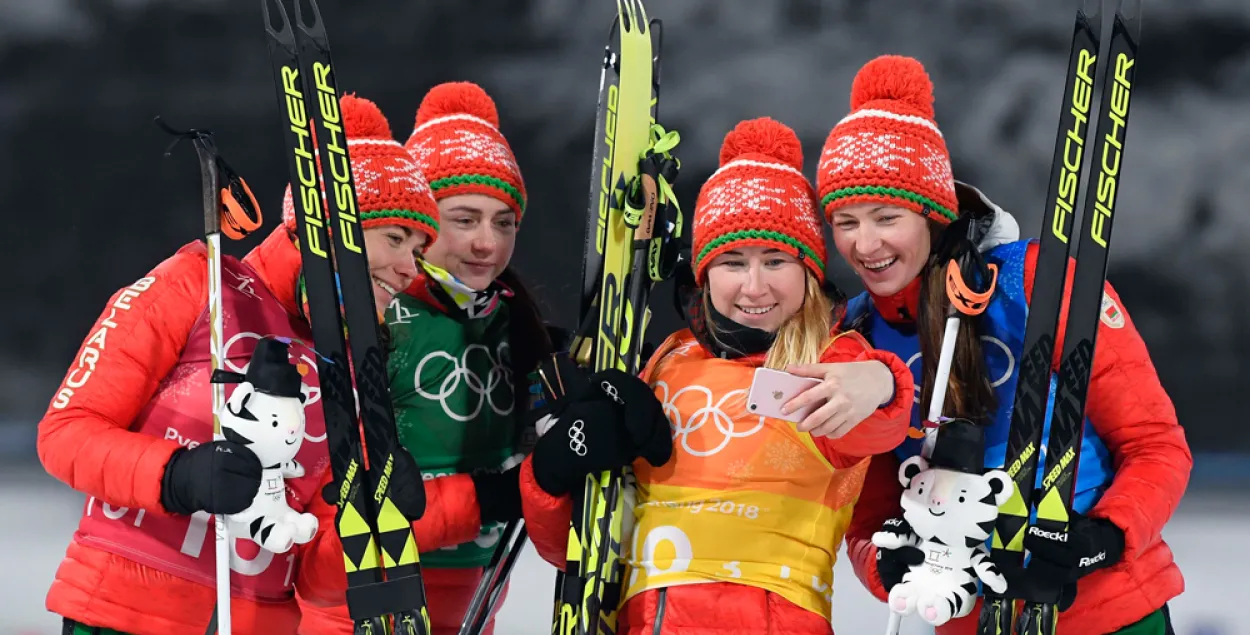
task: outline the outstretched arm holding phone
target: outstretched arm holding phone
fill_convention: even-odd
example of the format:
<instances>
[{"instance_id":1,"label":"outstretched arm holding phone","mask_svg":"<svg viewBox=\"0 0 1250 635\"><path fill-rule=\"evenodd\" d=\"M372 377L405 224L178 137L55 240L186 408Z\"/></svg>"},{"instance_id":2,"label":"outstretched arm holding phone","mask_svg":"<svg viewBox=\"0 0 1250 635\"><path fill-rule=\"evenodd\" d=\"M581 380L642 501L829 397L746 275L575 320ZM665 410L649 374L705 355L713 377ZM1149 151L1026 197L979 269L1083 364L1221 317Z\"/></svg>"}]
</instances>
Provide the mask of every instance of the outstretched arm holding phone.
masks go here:
<instances>
[{"instance_id":1,"label":"outstretched arm holding phone","mask_svg":"<svg viewBox=\"0 0 1250 635\"><path fill-rule=\"evenodd\" d=\"M797 431L810 433L823 453L835 467L847 467L868 456L891 450L905 439L915 394L912 374L903 361L893 353L874 349L857 333L850 332L838 337L826 351L818 364L789 365L786 371L797 378L815 379L819 382L804 390L783 406L781 419L819 405L796 424Z\"/></svg>"}]
</instances>

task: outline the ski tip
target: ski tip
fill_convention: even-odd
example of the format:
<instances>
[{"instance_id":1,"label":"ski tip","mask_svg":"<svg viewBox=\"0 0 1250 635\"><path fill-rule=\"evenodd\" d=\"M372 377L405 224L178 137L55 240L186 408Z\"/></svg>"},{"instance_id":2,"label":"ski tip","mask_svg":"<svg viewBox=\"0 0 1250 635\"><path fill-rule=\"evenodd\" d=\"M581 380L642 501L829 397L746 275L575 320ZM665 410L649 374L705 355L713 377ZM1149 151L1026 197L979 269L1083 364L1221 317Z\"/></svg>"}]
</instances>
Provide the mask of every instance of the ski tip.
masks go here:
<instances>
[{"instance_id":1,"label":"ski tip","mask_svg":"<svg viewBox=\"0 0 1250 635\"><path fill-rule=\"evenodd\" d=\"M622 33L630 32L647 33L647 16L640 0L617 0L618 10Z\"/></svg>"},{"instance_id":2,"label":"ski tip","mask_svg":"<svg viewBox=\"0 0 1250 635\"><path fill-rule=\"evenodd\" d=\"M1135 34L1139 33L1141 26L1142 4L1142 0L1118 0L1118 4L1116 16L1120 20Z\"/></svg>"},{"instance_id":3,"label":"ski tip","mask_svg":"<svg viewBox=\"0 0 1250 635\"><path fill-rule=\"evenodd\" d=\"M290 22L281 0L261 0L262 11L266 29L268 33L274 37L284 41L290 39ZM275 24L274 18L275 14L280 20ZM271 12L271 3L276 10Z\"/></svg>"},{"instance_id":4,"label":"ski tip","mask_svg":"<svg viewBox=\"0 0 1250 635\"><path fill-rule=\"evenodd\" d=\"M622 31L628 31L630 28L631 13L629 9L630 0L616 0L618 12L618 16L616 21Z\"/></svg>"},{"instance_id":5,"label":"ski tip","mask_svg":"<svg viewBox=\"0 0 1250 635\"><path fill-rule=\"evenodd\" d=\"M320 12L315 0L293 0L294 11L296 21L301 27L310 32L315 32L319 30L322 24ZM311 22L305 18L305 3L307 3L307 15L311 18Z\"/></svg>"},{"instance_id":6,"label":"ski tip","mask_svg":"<svg viewBox=\"0 0 1250 635\"><path fill-rule=\"evenodd\" d=\"M636 6L635 13L636 19L640 32L644 34L648 32L649 22L642 0L633 0Z\"/></svg>"},{"instance_id":7,"label":"ski tip","mask_svg":"<svg viewBox=\"0 0 1250 635\"><path fill-rule=\"evenodd\" d=\"M1078 0L1078 21L1082 17L1091 22L1096 30L1101 28L1101 22L1100 17L1102 13L1102 4L1104 0Z\"/></svg>"}]
</instances>

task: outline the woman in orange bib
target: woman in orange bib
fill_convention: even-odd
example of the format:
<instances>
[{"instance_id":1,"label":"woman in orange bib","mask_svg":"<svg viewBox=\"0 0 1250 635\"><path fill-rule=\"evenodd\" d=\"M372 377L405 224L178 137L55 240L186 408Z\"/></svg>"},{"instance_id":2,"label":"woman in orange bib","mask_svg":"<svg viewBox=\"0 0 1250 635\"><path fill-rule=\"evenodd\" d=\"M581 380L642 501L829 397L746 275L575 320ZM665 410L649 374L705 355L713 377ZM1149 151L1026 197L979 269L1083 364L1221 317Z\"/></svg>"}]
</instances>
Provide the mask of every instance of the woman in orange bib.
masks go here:
<instances>
[{"instance_id":1,"label":"woman in orange bib","mask_svg":"<svg viewBox=\"0 0 1250 635\"><path fill-rule=\"evenodd\" d=\"M670 424L671 445L662 452L619 452L617 456L631 458L637 482L632 517L626 518L624 587L618 634L685 633L831 633L832 568L872 454L894 448L905 438L914 382L904 363L892 353L874 350L857 334L838 331L845 299L825 278L825 247L813 187L802 174L802 148L792 129L763 117L741 123L724 139L719 168L703 187L694 211L692 281L682 295L690 326L665 340L642 373ZM586 475L579 462L569 461L560 421L541 439L521 470L522 501L529 533L540 554L558 567L564 566L572 501L566 488ZM812 404L819 407L797 423L750 413L746 402L756 368L764 367L821 379L785 406L788 413ZM836 362L818 375L807 364ZM585 425L586 435L608 426ZM638 439L635 421L623 424Z\"/></svg>"}]
</instances>

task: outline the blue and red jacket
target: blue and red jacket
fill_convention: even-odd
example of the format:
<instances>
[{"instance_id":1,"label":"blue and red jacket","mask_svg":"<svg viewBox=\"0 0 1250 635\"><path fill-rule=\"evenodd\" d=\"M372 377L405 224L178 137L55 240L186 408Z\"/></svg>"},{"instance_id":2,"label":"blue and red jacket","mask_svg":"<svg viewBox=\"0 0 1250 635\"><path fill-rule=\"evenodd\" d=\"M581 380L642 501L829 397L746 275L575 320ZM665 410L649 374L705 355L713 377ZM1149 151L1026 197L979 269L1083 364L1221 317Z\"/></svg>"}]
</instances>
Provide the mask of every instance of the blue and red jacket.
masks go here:
<instances>
[{"instance_id":1,"label":"blue and red jacket","mask_svg":"<svg viewBox=\"0 0 1250 635\"><path fill-rule=\"evenodd\" d=\"M1193 459L1171 401L1161 385L1146 348L1114 289L1107 283L1096 342L1074 498L1075 510L1088 516L1107 519L1125 532L1126 548L1120 563L1079 580L1077 601L1061 616L1059 630L1063 635L1091 635L1112 632L1147 616L1184 590L1183 577L1160 533L1186 490ZM1015 241L985 251L985 260L999 265L998 289L980 324L986 364L999 401L993 422L986 432L986 468L1002 468L1039 245L1034 241ZM857 575L880 600L887 597L876 571L872 533L880 529L885 519L901 515L899 502L902 491L896 472L901 461L920 452L918 439L910 439L890 453L874 457L847 536L848 552ZM917 307L919 285L913 284L893 298L880 298L862 294L850 301L845 324L858 323L874 347L896 353L912 367L917 387L921 385L920 349L913 322L885 319L900 302ZM979 606L971 614L936 629L939 635L975 634ZM1063 344L1073 268L1069 266L1055 352L1055 371ZM919 429L924 403L913 407L912 426ZM1044 435L1050 434L1048 418Z\"/></svg>"}]
</instances>

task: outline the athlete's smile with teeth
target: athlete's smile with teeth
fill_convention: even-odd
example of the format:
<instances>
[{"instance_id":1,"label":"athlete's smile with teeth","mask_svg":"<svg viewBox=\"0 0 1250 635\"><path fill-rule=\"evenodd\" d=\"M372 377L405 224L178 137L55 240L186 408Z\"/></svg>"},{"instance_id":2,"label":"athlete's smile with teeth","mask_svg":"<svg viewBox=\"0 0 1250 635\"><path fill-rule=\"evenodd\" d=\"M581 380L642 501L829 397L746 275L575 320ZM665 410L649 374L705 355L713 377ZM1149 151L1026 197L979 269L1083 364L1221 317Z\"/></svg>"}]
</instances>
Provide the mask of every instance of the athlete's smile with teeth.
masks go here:
<instances>
[{"instance_id":1,"label":"athlete's smile with teeth","mask_svg":"<svg viewBox=\"0 0 1250 635\"><path fill-rule=\"evenodd\" d=\"M373 277L372 280L380 287L385 291L392 295L396 295L398 292L395 288L380 279L376 277Z\"/></svg>"},{"instance_id":2,"label":"athlete's smile with teeth","mask_svg":"<svg viewBox=\"0 0 1250 635\"><path fill-rule=\"evenodd\" d=\"M888 258L875 260L861 260L862 265L869 270L878 271L882 270L891 265L897 260L897 256Z\"/></svg>"},{"instance_id":3,"label":"athlete's smile with teeth","mask_svg":"<svg viewBox=\"0 0 1250 635\"><path fill-rule=\"evenodd\" d=\"M752 315L762 315L772 310L776 305L775 303L770 305L761 307L749 307L741 305L736 305L737 308L743 312Z\"/></svg>"}]
</instances>

